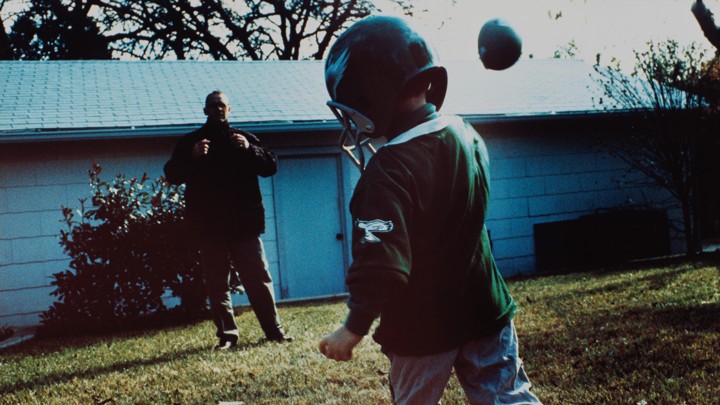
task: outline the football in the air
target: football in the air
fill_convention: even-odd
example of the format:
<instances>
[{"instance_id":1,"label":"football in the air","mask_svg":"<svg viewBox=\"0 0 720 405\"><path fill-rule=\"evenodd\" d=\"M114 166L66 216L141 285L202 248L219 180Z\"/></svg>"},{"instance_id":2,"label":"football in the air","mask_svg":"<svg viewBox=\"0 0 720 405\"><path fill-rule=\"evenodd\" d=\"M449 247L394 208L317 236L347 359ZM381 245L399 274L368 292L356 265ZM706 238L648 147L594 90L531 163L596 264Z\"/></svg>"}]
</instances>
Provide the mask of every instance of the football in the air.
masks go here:
<instances>
[{"instance_id":1,"label":"football in the air","mask_svg":"<svg viewBox=\"0 0 720 405\"><path fill-rule=\"evenodd\" d=\"M522 42L520 37L514 29L505 21L498 18L487 21L482 27L478 36L478 49L479 57L486 69L495 70L503 70L513 66L520 56L522 52Z\"/></svg>"}]
</instances>

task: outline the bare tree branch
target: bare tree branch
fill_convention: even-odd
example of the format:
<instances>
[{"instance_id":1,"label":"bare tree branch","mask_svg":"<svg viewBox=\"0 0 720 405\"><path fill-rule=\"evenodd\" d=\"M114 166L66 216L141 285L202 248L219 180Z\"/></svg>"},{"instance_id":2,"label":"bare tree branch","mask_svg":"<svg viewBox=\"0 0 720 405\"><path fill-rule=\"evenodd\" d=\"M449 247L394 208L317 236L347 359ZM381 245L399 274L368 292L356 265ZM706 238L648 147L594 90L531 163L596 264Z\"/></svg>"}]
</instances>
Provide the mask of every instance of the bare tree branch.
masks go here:
<instances>
[{"instance_id":1,"label":"bare tree branch","mask_svg":"<svg viewBox=\"0 0 720 405\"><path fill-rule=\"evenodd\" d=\"M691 5L691 10L699 24L705 36L716 49L716 53L720 53L720 28L715 24L713 14L705 5L702 0L697 0Z\"/></svg>"},{"instance_id":2,"label":"bare tree branch","mask_svg":"<svg viewBox=\"0 0 720 405\"><path fill-rule=\"evenodd\" d=\"M642 174L675 198L682 213L688 254L695 254L700 246L700 214L703 206L708 204L707 187L701 189L700 184L706 174L702 167L708 159L698 157L702 155L712 155L718 149L718 142L707 123L712 112L713 103L717 98L718 86L713 84L714 78L710 75L712 64L704 51L693 44L683 49L673 40L657 45L649 42L647 52L635 52L636 66L631 75L625 75L617 68L595 67L603 93L607 100L601 99L600 103L610 110L622 109L641 113L642 118L628 135L619 142L614 142L603 145L609 153L624 162L633 170Z\"/></svg>"}]
</instances>

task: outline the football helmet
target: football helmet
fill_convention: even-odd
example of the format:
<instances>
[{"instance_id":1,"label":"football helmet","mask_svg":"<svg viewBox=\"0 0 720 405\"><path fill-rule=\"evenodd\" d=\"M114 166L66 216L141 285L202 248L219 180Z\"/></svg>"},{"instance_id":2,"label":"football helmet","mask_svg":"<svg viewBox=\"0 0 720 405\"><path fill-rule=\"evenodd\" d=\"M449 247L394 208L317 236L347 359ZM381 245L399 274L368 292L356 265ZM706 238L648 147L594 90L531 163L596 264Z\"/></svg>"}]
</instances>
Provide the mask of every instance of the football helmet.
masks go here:
<instances>
[{"instance_id":1,"label":"football helmet","mask_svg":"<svg viewBox=\"0 0 720 405\"><path fill-rule=\"evenodd\" d=\"M362 171L365 164L365 150L375 153L371 143L373 138L385 136L393 123L393 109L404 88L412 81L421 77L429 81L427 100L439 110L444 100L447 88L447 71L439 62L437 54L431 43L404 19L390 16L372 16L356 22L340 35L329 51L325 64L325 81L331 100L326 103L343 126L339 142L340 147Z\"/></svg>"}]
</instances>

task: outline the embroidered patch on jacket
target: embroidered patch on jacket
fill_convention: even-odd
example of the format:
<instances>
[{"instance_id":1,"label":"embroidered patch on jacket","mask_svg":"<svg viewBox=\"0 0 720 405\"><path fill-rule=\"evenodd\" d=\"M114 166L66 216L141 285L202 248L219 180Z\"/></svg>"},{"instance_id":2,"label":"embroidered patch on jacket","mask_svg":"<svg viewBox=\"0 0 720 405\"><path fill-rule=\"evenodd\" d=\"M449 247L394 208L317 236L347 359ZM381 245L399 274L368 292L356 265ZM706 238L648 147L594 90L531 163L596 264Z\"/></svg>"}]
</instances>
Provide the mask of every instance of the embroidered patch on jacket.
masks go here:
<instances>
[{"instance_id":1,"label":"embroidered patch on jacket","mask_svg":"<svg viewBox=\"0 0 720 405\"><path fill-rule=\"evenodd\" d=\"M374 234L374 232L381 233L385 233L390 232L393 228L393 222L377 219L365 221L366 220L359 220L355 219L355 227L364 231L364 235L362 239L361 238L361 243L378 243L382 241Z\"/></svg>"}]
</instances>

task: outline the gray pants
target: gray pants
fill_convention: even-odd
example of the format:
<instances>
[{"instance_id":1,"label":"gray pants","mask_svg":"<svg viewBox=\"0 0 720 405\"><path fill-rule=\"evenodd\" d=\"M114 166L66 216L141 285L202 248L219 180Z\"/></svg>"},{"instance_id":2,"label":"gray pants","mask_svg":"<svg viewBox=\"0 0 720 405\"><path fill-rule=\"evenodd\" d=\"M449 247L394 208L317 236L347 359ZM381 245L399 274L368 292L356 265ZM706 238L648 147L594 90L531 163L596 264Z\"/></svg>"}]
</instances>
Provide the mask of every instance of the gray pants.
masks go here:
<instances>
[{"instance_id":1,"label":"gray pants","mask_svg":"<svg viewBox=\"0 0 720 405\"><path fill-rule=\"evenodd\" d=\"M234 315L230 289L231 269L237 271L252 307L263 331L268 338L272 338L282 335L280 322L276 307L272 280L268 268L263 245L260 237L250 237L227 239L211 237L199 240L198 245L210 303L212 317L217 329L217 336L222 340L236 341L239 335Z\"/></svg>"},{"instance_id":2,"label":"gray pants","mask_svg":"<svg viewBox=\"0 0 720 405\"><path fill-rule=\"evenodd\" d=\"M517 335L512 321L496 335L471 342L459 348L438 354L423 356L403 356L388 354L391 364L389 377L394 404L437 404L441 398L454 368L470 404L542 404L530 391L531 385L525 372L518 354Z\"/></svg>"}]
</instances>

